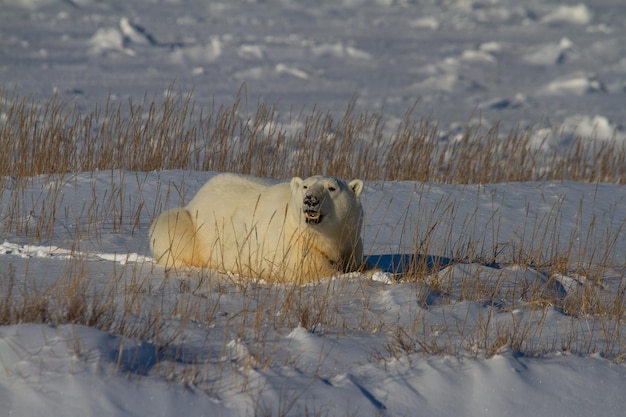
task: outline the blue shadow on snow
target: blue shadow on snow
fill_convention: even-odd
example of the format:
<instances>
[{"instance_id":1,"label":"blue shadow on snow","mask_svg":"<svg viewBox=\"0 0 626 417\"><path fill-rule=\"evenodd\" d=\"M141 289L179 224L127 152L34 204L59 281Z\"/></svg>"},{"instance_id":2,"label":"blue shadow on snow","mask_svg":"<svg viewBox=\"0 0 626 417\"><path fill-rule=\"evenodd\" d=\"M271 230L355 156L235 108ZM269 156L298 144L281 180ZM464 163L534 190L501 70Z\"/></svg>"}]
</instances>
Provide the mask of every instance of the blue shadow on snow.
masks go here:
<instances>
[{"instance_id":1,"label":"blue shadow on snow","mask_svg":"<svg viewBox=\"0 0 626 417\"><path fill-rule=\"evenodd\" d=\"M436 270L440 270L453 263L453 259L446 257L426 255L416 254L372 254L364 257L369 267L396 275L401 276L408 272L413 271L419 268L426 268L429 273Z\"/></svg>"}]
</instances>

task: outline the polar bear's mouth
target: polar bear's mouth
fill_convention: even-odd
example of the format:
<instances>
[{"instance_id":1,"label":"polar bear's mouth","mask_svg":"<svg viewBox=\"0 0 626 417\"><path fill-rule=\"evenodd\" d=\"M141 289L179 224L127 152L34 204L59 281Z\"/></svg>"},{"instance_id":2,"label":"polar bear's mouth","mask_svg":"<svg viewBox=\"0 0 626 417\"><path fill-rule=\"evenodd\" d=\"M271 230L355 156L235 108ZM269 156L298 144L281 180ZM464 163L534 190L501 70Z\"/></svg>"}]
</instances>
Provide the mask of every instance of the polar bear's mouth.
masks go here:
<instances>
[{"instance_id":1,"label":"polar bear's mouth","mask_svg":"<svg viewBox=\"0 0 626 417\"><path fill-rule=\"evenodd\" d=\"M308 224L319 224L322 220L323 216L322 215L319 211L309 209L304 211L306 222Z\"/></svg>"},{"instance_id":2,"label":"polar bear's mouth","mask_svg":"<svg viewBox=\"0 0 626 417\"><path fill-rule=\"evenodd\" d=\"M304 198L303 203L303 210L305 215L305 219L307 224L319 224L322 220L323 217L321 213L321 202L319 198L313 194L307 193Z\"/></svg>"}]
</instances>

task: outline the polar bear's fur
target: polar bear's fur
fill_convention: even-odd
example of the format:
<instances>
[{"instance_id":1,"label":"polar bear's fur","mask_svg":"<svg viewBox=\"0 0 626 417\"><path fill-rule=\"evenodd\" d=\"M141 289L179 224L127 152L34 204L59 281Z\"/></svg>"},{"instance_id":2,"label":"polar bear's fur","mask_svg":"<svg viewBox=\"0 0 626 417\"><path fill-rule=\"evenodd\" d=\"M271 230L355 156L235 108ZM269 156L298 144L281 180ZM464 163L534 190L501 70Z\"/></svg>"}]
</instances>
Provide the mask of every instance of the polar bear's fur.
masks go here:
<instances>
[{"instance_id":1,"label":"polar bear's fur","mask_svg":"<svg viewBox=\"0 0 626 417\"><path fill-rule=\"evenodd\" d=\"M289 183L273 184L258 178L232 174L221 174L209 180L198 192L186 207L163 212L152 224L150 230L150 247L156 261L169 267L189 266L210 268L242 275L262 278L272 282L296 281L302 284L342 272L354 271L361 267L363 252L361 234L363 211L359 198L363 188L362 180L353 180L348 183L333 177L315 176L304 179L295 176Z\"/></svg>"}]
</instances>

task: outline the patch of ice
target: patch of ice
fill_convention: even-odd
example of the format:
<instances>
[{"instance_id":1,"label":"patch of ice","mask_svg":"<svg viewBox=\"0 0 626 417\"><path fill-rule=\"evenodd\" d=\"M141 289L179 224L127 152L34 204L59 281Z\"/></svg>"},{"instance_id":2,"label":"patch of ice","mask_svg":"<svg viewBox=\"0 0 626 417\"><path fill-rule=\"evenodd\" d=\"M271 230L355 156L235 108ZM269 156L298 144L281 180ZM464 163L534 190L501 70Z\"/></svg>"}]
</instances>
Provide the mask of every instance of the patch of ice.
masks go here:
<instances>
[{"instance_id":1,"label":"patch of ice","mask_svg":"<svg viewBox=\"0 0 626 417\"><path fill-rule=\"evenodd\" d=\"M5 241L0 246L0 255L12 255L27 259L32 258L52 258L60 260L79 258L83 258L91 260L104 260L116 262L121 264L145 262L152 262L152 258L134 253L123 253L118 254L82 252L73 250L66 249L51 245L47 246L43 245L21 245L12 243Z\"/></svg>"},{"instance_id":2,"label":"patch of ice","mask_svg":"<svg viewBox=\"0 0 626 417\"><path fill-rule=\"evenodd\" d=\"M444 74L432 76L427 78L422 81L413 84L413 88L417 90L438 90L448 92L454 91L459 81L459 76L453 72L448 74Z\"/></svg>"},{"instance_id":3,"label":"patch of ice","mask_svg":"<svg viewBox=\"0 0 626 417\"><path fill-rule=\"evenodd\" d=\"M310 48L312 54L316 56L329 56L337 58L371 59L371 55L365 51L356 48L350 45L345 45L339 42L335 43L325 43L317 45L312 45Z\"/></svg>"},{"instance_id":4,"label":"patch of ice","mask_svg":"<svg viewBox=\"0 0 626 417\"><path fill-rule=\"evenodd\" d=\"M368 60L366 59L371 59L371 55L367 52L354 47L349 45L348 44L345 48L345 52L347 56L352 58L359 59Z\"/></svg>"},{"instance_id":5,"label":"patch of ice","mask_svg":"<svg viewBox=\"0 0 626 417\"><path fill-rule=\"evenodd\" d=\"M285 64L280 63L275 66L275 72L279 74L284 74L292 76L298 78L303 79L307 79L309 78L309 74L297 68L285 65Z\"/></svg>"},{"instance_id":6,"label":"patch of ice","mask_svg":"<svg viewBox=\"0 0 626 417\"><path fill-rule=\"evenodd\" d=\"M247 80L258 79L262 79L266 72L266 70L262 67L255 67L245 70L236 72L234 75L235 78L246 81Z\"/></svg>"},{"instance_id":7,"label":"patch of ice","mask_svg":"<svg viewBox=\"0 0 626 417\"><path fill-rule=\"evenodd\" d=\"M141 45L154 45L157 43L154 37L147 31L142 27L135 22L133 22L126 17L122 17L119 24L120 30L124 37L126 41L134 44Z\"/></svg>"},{"instance_id":8,"label":"patch of ice","mask_svg":"<svg viewBox=\"0 0 626 417\"><path fill-rule=\"evenodd\" d=\"M393 276L393 274L386 272L380 271L376 271L371 275L371 279L374 281L381 282L387 284L391 284L395 282L396 282Z\"/></svg>"},{"instance_id":9,"label":"patch of ice","mask_svg":"<svg viewBox=\"0 0 626 417\"><path fill-rule=\"evenodd\" d=\"M43 6L51 5L57 2L56 0L9 0L5 2L10 5L19 6L29 9L33 10Z\"/></svg>"},{"instance_id":10,"label":"patch of ice","mask_svg":"<svg viewBox=\"0 0 626 417\"><path fill-rule=\"evenodd\" d=\"M529 64L543 66L549 66L562 63L566 60L567 56L572 50L574 45L568 38L563 37L558 44L553 43L542 45L521 57L523 61Z\"/></svg>"},{"instance_id":11,"label":"patch of ice","mask_svg":"<svg viewBox=\"0 0 626 417\"><path fill-rule=\"evenodd\" d=\"M491 42L487 42L483 43L479 46L479 50L482 51L490 53L494 53L499 52L502 50L502 44L498 42L492 41Z\"/></svg>"},{"instance_id":12,"label":"patch of ice","mask_svg":"<svg viewBox=\"0 0 626 417\"><path fill-rule=\"evenodd\" d=\"M574 137L579 137L591 140L608 141L614 141L620 144L626 144L626 133L620 130L618 126L610 122L609 118L599 115L592 116L586 115L574 115L565 118L558 128L548 128L540 129L533 133L530 139L529 146L534 149L540 149L547 150L562 145L567 145Z\"/></svg>"},{"instance_id":13,"label":"patch of ice","mask_svg":"<svg viewBox=\"0 0 626 417\"><path fill-rule=\"evenodd\" d=\"M586 32L589 33L594 33L609 34L614 33L614 29L610 26L606 24L602 23L601 24L589 26L586 28Z\"/></svg>"},{"instance_id":14,"label":"patch of ice","mask_svg":"<svg viewBox=\"0 0 626 417\"><path fill-rule=\"evenodd\" d=\"M308 335L308 331L304 328L301 326L299 326L295 328L286 336L288 339L306 339Z\"/></svg>"},{"instance_id":15,"label":"patch of ice","mask_svg":"<svg viewBox=\"0 0 626 417\"><path fill-rule=\"evenodd\" d=\"M104 54L108 52L121 52L132 57L136 55L134 51L124 45L124 35L116 28L99 28L89 41L91 52L97 54Z\"/></svg>"},{"instance_id":16,"label":"patch of ice","mask_svg":"<svg viewBox=\"0 0 626 417\"><path fill-rule=\"evenodd\" d=\"M497 60L489 53L485 51L481 50L465 50L462 54L461 59L465 61L476 62L484 62L493 63Z\"/></svg>"},{"instance_id":17,"label":"patch of ice","mask_svg":"<svg viewBox=\"0 0 626 417\"><path fill-rule=\"evenodd\" d=\"M595 75L577 72L556 79L546 85L540 90L539 94L558 95L568 94L577 95L583 95L588 93L601 92L606 90L606 89L602 82L597 79Z\"/></svg>"},{"instance_id":18,"label":"patch of ice","mask_svg":"<svg viewBox=\"0 0 626 417\"><path fill-rule=\"evenodd\" d=\"M55 246L29 245L21 245L15 244L5 241L0 246L0 254L18 256L22 258L28 258L39 257L37 258L57 257L63 259L67 259L71 257L71 251L59 248Z\"/></svg>"},{"instance_id":19,"label":"patch of ice","mask_svg":"<svg viewBox=\"0 0 626 417\"><path fill-rule=\"evenodd\" d=\"M409 26L415 28L435 30L439 29L440 25L439 21L433 17L429 16L427 17L423 17L415 19L409 22Z\"/></svg>"},{"instance_id":20,"label":"patch of ice","mask_svg":"<svg viewBox=\"0 0 626 417\"><path fill-rule=\"evenodd\" d=\"M325 43L318 45L313 45L310 49L312 54L316 56L323 56L344 57L344 46L340 43Z\"/></svg>"},{"instance_id":21,"label":"patch of ice","mask_svg":"<svg viewBox=\"0 0 626 417\"><path fill-rule=\"evenodd\" d=\"M477 91L481 91L485 88L476 78L457 73L457 69L453 67L441 74L432 76L413 84L412 88L419 90L445 92L451 92L455 90L467 92Z\"/></svg>"},{"instance_id":22,"label":"patch of ice","mask_svg":"<svg viewBox=\"0 0 626 417\"><path fill-rule=\"evenodd\" d=\"M224 359L237 362L245 362L250 364L257 365L257 361L248 348L244 343L238 340L232 340L226 344L226 348L228 349L229 357L221 359Z\"/></svg>"},{"instance_id":23,"label":"patch of ice","mask_svg":"<svg viewBox=\"0 0 626 417\"><path fill-rule=\"evenodd\" d=\"M119 263L123 265L130 263L147 262L152 261L152 258L137 254L137 253L108 254L108 253L96 253L92 256L102 259Z\"/></svg>"},{"instance_id":24,"label":"patch of ice","mask_svg":"<svg viewBox=\"0 0 626 417\"><path fill-rule=\"evenodd\" d=\"M574 274L573 276L569 276L558 273L551 277L559 282L565 291L570 294L575 294L578 292L580 285L586 281L586 277L582 276L578 274Z\"/></svg>"},{"instance_id":25,"label":"patch of ice","mask_svg":"<svg viewBox=\"0 0 626 417\"><path fill-rule=\"evenodd\" d=\"M619 131L617 126L613 125L607 118L599 115L592 116L586 115L576 115L565 118L561 129L562 131L573 135L591 138L604 141L613 140L617 140L624 142L625 135Z\"/></svg>"},{"instance_id":26,"label":"patch of ice","mask_svg":"<svg viewBox=\"0 0 626 417\"><path fill-rule=\"evenodd\" d=\"M209 43L190 46L176 49L171 53L171 57L174 62L196 61L201 62L214 62L222 55L223 49L223 43L218 36L213 36Z\"/></svg>"},{"instance_id":27,"label":"patch of ice","mask_svg":"<svg viewBox=\"0 0 626 417\"><path fill-rule=\"evenodd\" d=\"M250 44L244 44L239 47L237 52L239 56L245 59L259 59L257 60L263 59L265 55L262 46L258 45Z\"/></svg>"},{"instance_id":28,"label":"patch of ice","mask_svg":"<svg viewBox=\"0 0 626 417\"><path fill-rule=\"evenodd\" d=\"M564 24L587 25L592 21L593 15L592 13L585 4L572 5L574 6L565 5L561 5L554 10L543 17L540 22L553 25Z\"/></svg>"},{"instance_id":29,"label":"patch of ice","mask_svg":"<svg viewBox=\"0 0 626 417\"><path fill-rule=\"evenodd\" d=\"M546 151L555 147L558 143L557 136L552 128L542 128L533 131L529 139L528 145L530 149L534 149L539 150Z\"/></svg>"}]
</instances>

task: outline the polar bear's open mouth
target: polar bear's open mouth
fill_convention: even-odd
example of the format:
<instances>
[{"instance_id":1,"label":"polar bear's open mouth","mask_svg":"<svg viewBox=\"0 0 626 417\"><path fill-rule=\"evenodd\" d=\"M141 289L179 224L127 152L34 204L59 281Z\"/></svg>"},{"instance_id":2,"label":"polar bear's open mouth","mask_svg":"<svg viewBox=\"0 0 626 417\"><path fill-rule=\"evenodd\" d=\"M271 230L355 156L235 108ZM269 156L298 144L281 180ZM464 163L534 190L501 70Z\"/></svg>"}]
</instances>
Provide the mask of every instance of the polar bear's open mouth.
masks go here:
<instances>
[{"instance_id":1,"label":"polar bear's open mouth","mask_svg":"<svg viewBox=\"0 0 626 417\"><path fill-rule=\"evenodd\" d=\"M304 211L306 222L308 224L319 224L322 220L323 216L322 215L319 211L315 210L308 209Z\"/></svg>"},{"instance_id":2,"label":"polar bear's open mouth","mask_svg":"<svg viewBox=\"0 0 626 417\"><path fill-rule=\"evenodd\" d=\"M321 203L320 198L312 194L308 193L304 196L303 205L303 210L305 215L305 219L307 224L319 224L322 220L323 217L321 213Z\"/></svg>"}]
</instances>

